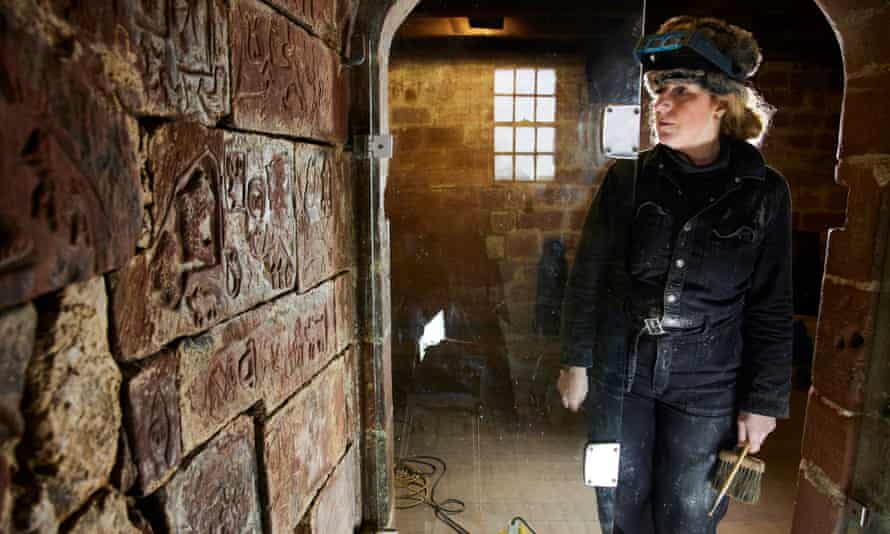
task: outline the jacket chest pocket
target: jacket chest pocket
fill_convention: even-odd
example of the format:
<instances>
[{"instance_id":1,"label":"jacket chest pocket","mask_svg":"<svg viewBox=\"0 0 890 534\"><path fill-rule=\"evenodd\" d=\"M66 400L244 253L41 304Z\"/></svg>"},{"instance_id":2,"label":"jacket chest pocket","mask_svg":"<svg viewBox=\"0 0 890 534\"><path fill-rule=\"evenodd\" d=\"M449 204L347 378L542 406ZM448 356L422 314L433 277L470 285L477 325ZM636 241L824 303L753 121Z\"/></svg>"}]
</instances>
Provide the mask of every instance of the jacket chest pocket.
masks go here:
<instances>
[{"instance_id":1,"label":"jacket chest pocket","mask_svg":"<svg viewBox=\"0 0 890 534\"><path fill-rule=\"evenodd\" d=\"M763 237L761 228L752 222L727 220L714 226L708 237L708 253L706 265L709 280L713 288L718 290L735 291L743 287L752 275L760 243Z\"/></svg>"},{"instance_id":2,"label":"jacket chest pocket","mask_svg":"<svg viewBox=\"0 0 890 534\"><path fill-rule=\"evenodd\" d=\"M673 216L656 203L650 201L644 203L639 206L633 223L631 248L629 262L632 276L639 279L657 277L665 273L669 267L672 249L671 237L674 220Z\"/></svg>"}]
</instances>

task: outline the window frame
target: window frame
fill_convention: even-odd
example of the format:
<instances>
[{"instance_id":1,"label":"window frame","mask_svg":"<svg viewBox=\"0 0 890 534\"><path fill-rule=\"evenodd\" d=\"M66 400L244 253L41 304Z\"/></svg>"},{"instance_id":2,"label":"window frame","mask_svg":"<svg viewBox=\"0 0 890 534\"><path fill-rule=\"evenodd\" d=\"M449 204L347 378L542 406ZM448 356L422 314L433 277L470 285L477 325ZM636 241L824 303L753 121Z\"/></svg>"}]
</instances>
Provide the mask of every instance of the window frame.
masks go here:
<instances>
[{"instance_id":1,"label":"window frame","mask_svg":"<svg viewBox=\"0 0 890 534\"><path fill-rule=\"evenodd\" d=\"M493 177L495 182L527 183L554 182L556 178L557 72L556 67L525 66L498 67L494 68L493 100L494 104L493 121ZM531 82L532 86L529 91L526 83L521 83L520 77L532 71ZM509 99L509 121L503 120L505 99ZM523 166L531 170L529 177L525 178L519 169L521 157ZM510 175L503 174L503 163L509 158ZM503 77L502 72L511 72L509 83ZM541 73L550 73L549 78L542 81ZM539 114L545 114L550 120L539 120ZM548 150L540 150L542 141L546 143ZM511 150L504 150L504 142L510 144ZM525 108L530 107L530 111L520 109L520 105ZM521 112L523 119L517 119ZM530 138L531 148L527 149ZM545 108L549 102L550 109ZM542 167L548 163L550 167Z\"/></svg>"}]
</instances>

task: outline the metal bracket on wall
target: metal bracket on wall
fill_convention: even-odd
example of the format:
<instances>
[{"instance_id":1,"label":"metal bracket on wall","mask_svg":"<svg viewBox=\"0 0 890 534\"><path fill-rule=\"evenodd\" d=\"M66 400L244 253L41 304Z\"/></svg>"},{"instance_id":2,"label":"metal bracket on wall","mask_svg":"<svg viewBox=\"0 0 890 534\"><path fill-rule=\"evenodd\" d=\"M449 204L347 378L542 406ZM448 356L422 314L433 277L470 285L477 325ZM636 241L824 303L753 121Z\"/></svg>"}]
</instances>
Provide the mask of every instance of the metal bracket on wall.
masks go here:
<instances>
[{"instance_id":1,"label":"metal bracket on wall","mask_svg":"<svg viewBox=\"0 0 890 534\"><path fill-rule=\"evenodd\" d=\"M640 105L609 105L603 110L602 127L602 133L603 151L607 157L619 159L636 159L639 151L640 121Z\"/></svg>"},{"instance_id":2,"label":"metal bracket on wall","mask_svg":"<svg viewBox=\"0 0 890 534\"><path fill-rule=\"evenodd\" d=\"M355 137L355 157L358 159L389 159L392 157L394 140L393 135L360 135Z\"/></svg>"},{"instance_id":3,"label":"metal bracket on wall","mask_svg":"<svg viewBox=\"0 0 890 534\"><path fill-rule=\"evenodd\" d=\"M363 65L367 59L367 44L364 34L354 34L351 39L350 56L342 58L344 67L349 68L357 67ZM358 42L360 51L360 55L355 57L356 46L351 46Z\"/></svg>"},{"instance_id":4,"label":"metal bracket on wall","mask_svg":"<svg viewBox=\"0 0 890 534\"><path fill-rule=\"evenodd\" d=\"M864 528L868 526L870 521L870 513L868 508L864 505L855 500L848 498L847 500L846 509L849 520L853 521L855 525Z\"/></svg>"}]
</instances>

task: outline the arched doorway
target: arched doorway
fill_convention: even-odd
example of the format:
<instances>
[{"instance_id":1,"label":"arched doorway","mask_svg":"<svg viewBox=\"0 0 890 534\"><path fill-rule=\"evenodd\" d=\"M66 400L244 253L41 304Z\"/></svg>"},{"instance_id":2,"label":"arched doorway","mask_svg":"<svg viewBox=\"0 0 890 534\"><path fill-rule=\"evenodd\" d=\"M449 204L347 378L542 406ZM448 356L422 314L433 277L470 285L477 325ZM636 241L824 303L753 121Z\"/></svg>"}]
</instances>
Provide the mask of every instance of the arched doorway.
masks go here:
<instances>
[{"instance_id":1,"label":"arched doorway","mask_svg":"<svg viewBox=\"0 0 890 534\"><path fill-rule=\"evenodd\" d=\"M804 468L801 472L800 505L795 524L796 532L817 532L806 528L826 525L809 512L811 508L830 514L838 521L845 504L839 496L851 488L858 424L864 412L867 386L865 378L876 374L865 372L870 363L886 360L886 355L872 354L875 314L881 290L880 277L884 248L875 244L880 242L878 228L884 228L886 223L866 214L858 220L849 220L845 231L832 235L824 294L836 290L855 313L855 319L843 305L828 310L823 302L817 349L816 387L811 394L810 417L813 421L836 421L845 431L842 438L825 447L807 445L819 440L818 436L808 435L804 442ZM825 6L827 15L839 36L860 34L845 41L845 74L856 73L856 81L846 87L857 86L858 93L854 100L847 92L844 119L846 125L855 118L859 131L871 118L865 110L870 97L878 102L876 88L880 86L881 73L867 68L868 60L881 59L880 49L866 48L861 35L876 36L879 32L873 21L886 21L886 8L864 13L854 6ZM841 155L850 156L841 169L839 179L852 188L848 207L861 206L869 213L876 213L886 202L881 157L865 156L871 152L886 153L886 136L850 135L848 126L844 131ZM371 132L388 131L385 103L378 96L385 94L389 45L396 29L417 2L407 0L393 3L386 18L377 21L380 31L376 57L380 63L371 69L372 100L381 103L377 113L373 114ZM855 360L856 368L864 370L849 378L831 365L831 354L839 352ZM859 258L872 268L855 268L850 258ZM849 287L861 291L865 295L850 294ZM376 169L385 177L385 162ZM877 110L883 113L887 104L878 103ZM818 411L826 406L830 409L827 415ZM846 394L852 384L853 394ZM820 376L824 388L819 390ZM820 470L808 469L815 464ZM842 273L833 275L832 268ZM846 16L858 12L859 17Z\"/></svg>"}]
</instances>

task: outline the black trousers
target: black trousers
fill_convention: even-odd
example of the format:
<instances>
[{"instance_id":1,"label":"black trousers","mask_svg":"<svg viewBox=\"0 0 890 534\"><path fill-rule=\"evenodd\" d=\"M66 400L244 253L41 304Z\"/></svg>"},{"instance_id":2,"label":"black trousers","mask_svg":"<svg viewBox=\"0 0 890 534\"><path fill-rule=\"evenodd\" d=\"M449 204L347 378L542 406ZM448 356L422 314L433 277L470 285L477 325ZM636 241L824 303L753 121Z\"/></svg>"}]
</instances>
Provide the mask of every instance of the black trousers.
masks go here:
<instances>
[{"instance_id":1,"label":"black trousers","mask_svg":"<svg viewBox=\"0 0 890 534\"><path fill-rule=\"evenodd\" d=\"M618 486L615 490L598 492L598 497L614 502L614 534L715 534L717 525L728 509L728 498L724 500L712 518L707 515L718 495L709 482L716 468L717 455L720 449L732 449L736 442L735 381L723 377L710 383L695 373L695 365L684 365L682 353L674 356L675 370L658 365L655 360L655 339L641 341L638 357L638 367L631 391L624 394L621 428L622 443Z\"/></svg>"}]
</instances>

